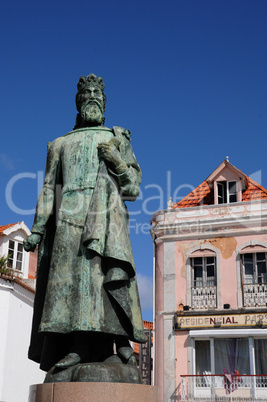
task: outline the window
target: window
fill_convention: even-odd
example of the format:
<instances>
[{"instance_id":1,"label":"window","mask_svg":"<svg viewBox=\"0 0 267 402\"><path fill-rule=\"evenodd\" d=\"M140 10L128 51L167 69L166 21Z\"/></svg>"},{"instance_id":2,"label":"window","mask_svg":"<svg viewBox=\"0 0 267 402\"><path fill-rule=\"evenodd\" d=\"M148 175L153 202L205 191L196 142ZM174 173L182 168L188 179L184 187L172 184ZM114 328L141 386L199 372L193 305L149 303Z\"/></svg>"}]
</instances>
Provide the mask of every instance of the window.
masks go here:
<instances>
[{"instance_id":1,"label":"window","mask_svg":"<svg viewBox=\"0 0 267 402\"><path fill-rule=\"evenodd\" d=\"M12 240L9 240L8 253L8 267L14 269L21 271L22 271L23 253L23 244Z\"/></svg>"},{"instance_id":2,"label":"window","mask_svg":"<svg viewBox=\"0 0 267 402\"><path fill-rule=\"evenodd\" d=\"M209 373L216 374L223 374L225 368L230 373L234 373L234 370L238 370L239 373L245 375L253 374L260 375L266 375L267 371L267 362L266 358L267 352L267 339L253 339L253 343L251 343L251 350L250 352L249 338L215 338L213 342L209 340L195 340L195 374L200 375ZM250 373L250 367L254 366L250 360L251 358L255 363L255 373ZM214 360L214 368L210 363Z\"/></svg>"},{"instance_id":3,"label":"window","mask_svg":"<svg viewBox=\"0 0 267 402\"><path fill-rule=\"evenodd\" d=\"M243 284L242 288L243 292L243 307L252 307L259 306L266 307L267 299L267 280L266 257L267 253L263 252L256 253L248 253L241 255L242 267L242 274Z\"/></svg>"},{"instance_id":4,"label":"window","mask_svg":"<svg viewBox=\"0 0 267 402\"><path fill-rule=\"evenodd\" d=\"M231 339L215 339L214 342L215 369L215 373L222 374L225 368L230 373L234 373L236 369L241 374L250 374L249 355L249 345L248 338L233 338Z\"/></svg>"},{"instance_id":5,"label":"window","mask_svg":"<svg viewBox=\"0 0 267 402\"><path fill-rule=\"evenodd\" d=\"M202 309L215 308L217 305L217 298L216 275L216 261L215 257L211 256L206 256L204 257L197 257L191 258L192 276L192 281L191 279L192 287L191 291L192 297L192 308L198 309Z\"/></svg>"},{"instance_id":6,"label":"window","mask_svg":"<svg viewBox=\"0 0 267 402\"><path fill-rule=\"evenodd\" d=\"M194 345L194 375L187 378L189 394L195 397L189 400L243 400L265 400L267 387L267 378L266 374L267 366L266 356L267 352L267 339L256 339L249 336L245 337L221 338L216 336L213 338L207 338L204 340L195 340ZM224 374L235 374L235 378L226 376ZM256 399L251 399L252 395L257 396Z\"/></svg>"},{"instance_id":7,"label":"window","mask_svg":"<svg viewBox=\"0 0 267 402\"><path fill-rule=\"evenodd\" d=\"M231 203L237 202L237 182L235 181L220 181L222 182L217 182L217 194L218 204Z\"/></svg>"},{"instance_id":8,"label":"window","mask_svg":"<svg viewBox=\"0 0 267 402\"><path fill-rule=\"evenodd\" d=\"M255 360L256 374L259 375L266 375L267 371L267 358L266 360L267 352L267 339L255 339L254 342L255 356Z\"/></svg>"},{"instance_id":9,"label":"window","mask_svg":"<svg viewBox=\"0 0 267 402\"><path fill-rule=\"evenodd\" d=\"M215 257L196 257L191 259L191 263L193 270L193 287L205 287L216 286L215 273Z\"/></svg>"},{"instance_id":10,"label":"window","mask_svg":"<svg viewBox=\"0 0 267 402\"><path fill-rule=\"evenodd\" d=\"M202 375L207 373L211 374L211 368L210 347L210 343L209 339L204 341L195 341L195 350L196 370L196 375Z\"/></svg>"},{"instance_id":11,"label":"window","mask_svg":"<svg viewBox=\"0 0 267 402\"><path fill-rule=\"evenodd\" d=\"M244 284L263 284L267 283L267 279L266 258L266 253L262 252L258 252L260 253L250 253L244 254L242 255L243 275L243 280Z\"/></svg>"},{"instance_id":12,"label":"window","mask_svg":"<svg viewBox=\"0 0 267 402\"><path fill-rule=\"evenodd\" d=\"M216 374L224 374L224 370L228 370L229 373L234 373L236 369L240 374L249 375L250 373L249 346L248 338L226 338L222 339L218 338L210 345L210 340L200 341L195 341L196 374L201 375L209 373ZM214 361L214 367L211 367L211 361Z\"/></svg>"}]
</instances>

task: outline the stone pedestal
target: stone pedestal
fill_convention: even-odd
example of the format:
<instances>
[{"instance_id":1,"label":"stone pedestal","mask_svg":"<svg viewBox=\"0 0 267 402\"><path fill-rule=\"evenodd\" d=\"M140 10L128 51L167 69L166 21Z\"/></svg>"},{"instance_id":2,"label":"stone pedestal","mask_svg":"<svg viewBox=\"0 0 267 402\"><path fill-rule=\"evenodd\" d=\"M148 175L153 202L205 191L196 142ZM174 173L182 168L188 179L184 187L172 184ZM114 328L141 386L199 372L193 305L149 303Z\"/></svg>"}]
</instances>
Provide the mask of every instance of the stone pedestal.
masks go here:
<instances>
[{"instance_id":1,"label":"stone pedestal","mask_svg":"<svg viewBox=\"0 0 267 402\"><path fill-rule=\"evenodd\" d=\"M103 382L64 382L62 383L49 383L33 385L30 388L30 393L29 402L93 402L138 402L158 402L158 388L153 386L136 384Z\"/></svg>"},{"instance_id":2,"label":"stone pedestal","mask_svg":"<svg viewBox=\"0 0 267 402\"><path fill-rule=\"evenodd\" d=\"M44 383L69 382L100 382L123 383L142 384L142 381L140 371L136 366L128 365L120 363L107 363L100 362L96 363L92 363L78 364L65 369L61 370L54 366L47 374Z\"/></svg>"}]
</instances>

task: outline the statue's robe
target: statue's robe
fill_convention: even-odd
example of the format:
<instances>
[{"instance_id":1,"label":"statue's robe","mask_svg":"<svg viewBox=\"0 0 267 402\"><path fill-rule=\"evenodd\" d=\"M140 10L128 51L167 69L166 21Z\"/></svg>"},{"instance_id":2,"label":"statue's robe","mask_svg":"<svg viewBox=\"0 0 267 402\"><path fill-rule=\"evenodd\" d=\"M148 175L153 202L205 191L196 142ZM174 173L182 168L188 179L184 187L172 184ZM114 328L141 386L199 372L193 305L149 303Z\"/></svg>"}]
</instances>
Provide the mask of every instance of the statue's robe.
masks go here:
<instances>
[{"instance_id":1,"label":"statue's robe","mask_svg":"<svg viewBox=\"0 0 267 402\"><path fill-rule=\"evenodd\" d=\"M146 338L144 332L134 264L128 229L128 215L124 200L135 200L138 195L141 179L141 171L132 150L129 132L115 126L113 130L102 127L77 129L57 139L48 146L47 164L44 185L38 199L32 233L42 234L42 240L39 246L38 256L37 279L31 342L29 350L29 358L40 363L40 367L47 371L59 360L67 354L73 341L72 334L77 331L96 332L113 336L119 335L136 342L144 342ZM124 173L118 175L98 156L98 143L110 141L116 135L120 142L119 150L128 167Z\"/></svg>"}]
</instances>

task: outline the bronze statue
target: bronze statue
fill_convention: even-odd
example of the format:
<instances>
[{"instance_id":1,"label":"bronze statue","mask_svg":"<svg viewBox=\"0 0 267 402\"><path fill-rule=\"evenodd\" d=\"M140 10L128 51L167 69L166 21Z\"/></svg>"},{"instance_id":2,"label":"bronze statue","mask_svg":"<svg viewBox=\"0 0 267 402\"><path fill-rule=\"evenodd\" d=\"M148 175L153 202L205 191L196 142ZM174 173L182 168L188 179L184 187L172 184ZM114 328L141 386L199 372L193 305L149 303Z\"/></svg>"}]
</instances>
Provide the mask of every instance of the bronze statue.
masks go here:
<instances>
[{"instance_id":1,"label":"bronze statue","mask_svg":"<svg viewBox=\"0 0 267 402\"><path fill-rule=\"evenodd\" d=\"M44 185L38 199L32 233L24 243L25 250L32 251L38 245L38 262L36 292L29 358L40 363L41 369L47 371L54 367L59 371L79 364L95 362L120 363L135 366L135 360L128 340L142 343L146 341L141 313L135 270L128 229L128 217L125 200L134 201L138 196L141 179L141 171L133 152L130 141L130 132L120 127L107 128L103 125L106 100L103 79L92 74L86 77L81 77L77 86L76 104L78 112L74 130L48 144L47 163ZM117 347L114 355L114 343Z\"/></svg>"}]
</instances>

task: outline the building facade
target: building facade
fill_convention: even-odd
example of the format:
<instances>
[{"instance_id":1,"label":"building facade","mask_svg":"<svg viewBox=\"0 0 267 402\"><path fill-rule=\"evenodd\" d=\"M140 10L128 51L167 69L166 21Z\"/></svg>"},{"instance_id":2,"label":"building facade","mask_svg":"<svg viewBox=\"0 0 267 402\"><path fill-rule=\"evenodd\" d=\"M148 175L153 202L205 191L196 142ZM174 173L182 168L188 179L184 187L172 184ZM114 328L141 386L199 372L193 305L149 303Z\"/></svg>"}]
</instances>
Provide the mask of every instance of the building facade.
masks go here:
<instances>
[{"instance_id":1,"label":"building facade","mask_svg":"<svg viewBox=\"0 0 267 402\"><path fill-rule=\"evenodd\" d=\"M28 280L29 279L36 279L37 255L37 251L28 253L24 251L23 244L24 239L28 237L31 233L29 229L22 220L22 222L0 226L0 256L8 257L7 267L11 269L13 275L19 278Z\"/></svg>"},{"instance_id":2,"label":"building facade","mask_svg":"<svg viewBox=\"0 0 267 402\"><path fill-rule=\"evenodd\" d=\"M242 400L267 400L267 261L267 190L258 184L232 165L226 158L205 181L177 204L168 203L168 209L154 213L151 232L153 237L155 258L154 275L154 292L155 296L154 317L155 337L154 341L155 353L154 365L155 385L159 386L161 401L186 400L195 401L218 400L228 400L232 397L238 397Z\"/></svg>"},{"instance_id":3,"label":"building facade","mask_svg":"<svg viewBox=\"0 0 267 402\"><path fill-rule=\"evenodd\" d=\"M0 385L0 401L11 402L27 402L29 397L29 385L43 382L45 373L39 369L39 365L29 360L27 356L30 338L31 327L35 289L36 261L37 254L33 253L26 253L23 249L23 240L31 233L23 221L17 223L0 226L0 257L8 257L7 263L9 270L9 274L0 273Z\"/></svg>"}]
</instances>

